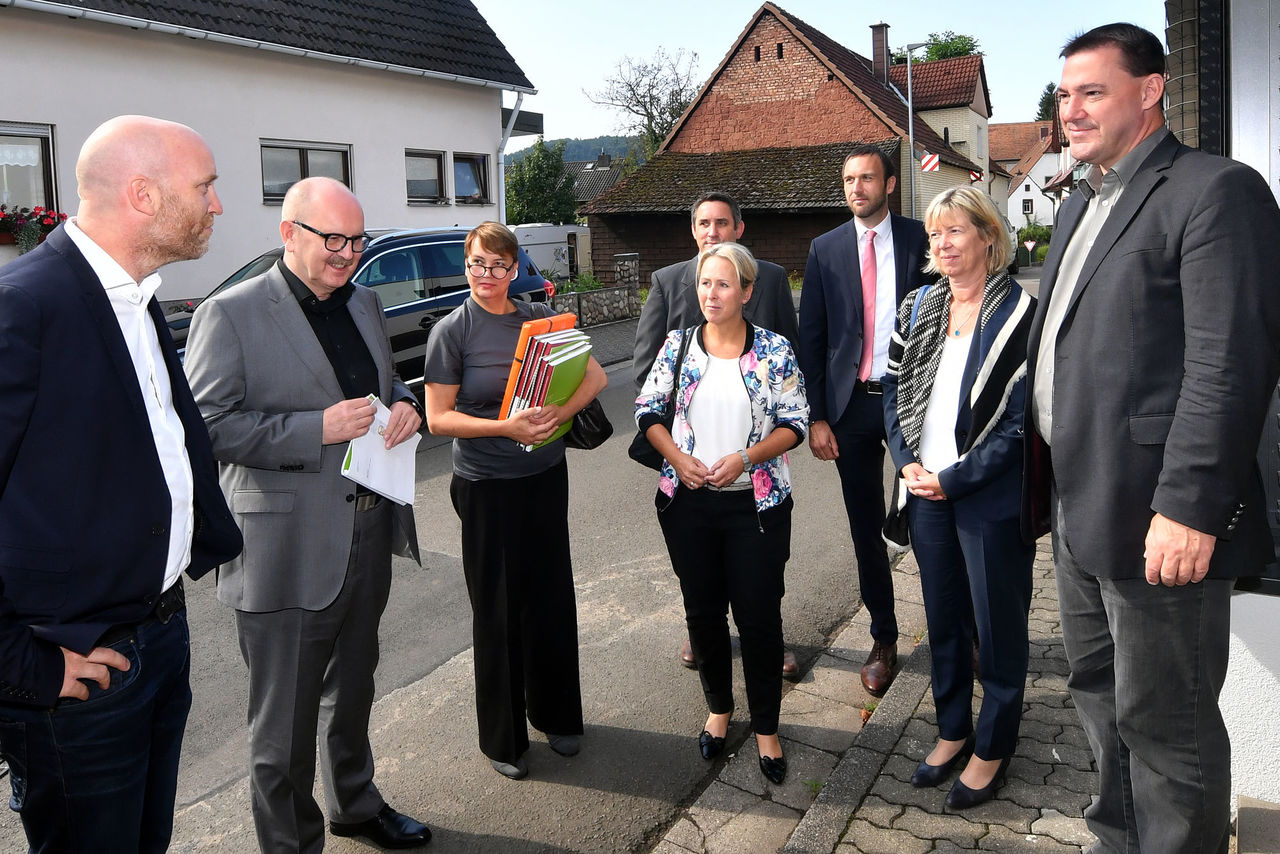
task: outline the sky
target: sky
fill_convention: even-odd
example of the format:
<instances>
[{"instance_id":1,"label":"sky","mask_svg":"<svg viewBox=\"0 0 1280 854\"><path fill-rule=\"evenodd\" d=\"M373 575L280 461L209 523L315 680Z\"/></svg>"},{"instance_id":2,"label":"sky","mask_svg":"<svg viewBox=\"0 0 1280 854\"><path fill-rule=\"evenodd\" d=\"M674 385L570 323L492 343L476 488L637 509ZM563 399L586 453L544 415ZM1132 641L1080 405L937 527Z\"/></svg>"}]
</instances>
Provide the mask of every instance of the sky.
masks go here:
<instances>
[{"instance_id":1,"label":"sky","mask_svg":"<svg viewBox=\"0 0 1280 854\"><path fill-rule=\"evenodd\" d=\"M698 54L698 77L703 82L719 65L762 3L755 0L721 0L717 4L680 0L472 0L539 92L525 97L521 108L543 113L545 138L588 137L623 133L623 113L591 102L582 90L597 91L624 56L648 60L660 46L672 55L679 49ZM1163 42L1164 10L1162 0L1075 0L1071 3L1018 0L997 4L979 0L779 0L776 5L866 58L871 53L871 23L889 23L889 44L895 50L948 30L976 37L983 55L993 113L990 122L1032 121L1045 85L1058 80L1062 61L1058 56L1063 44L1073 36L1100 24L1124 19L1155 32ZM534 137L514 137L506 150L514 151L532 144ZM504 106L514 106L515 95L504 93Z\"/></svg>"}]
</instances>

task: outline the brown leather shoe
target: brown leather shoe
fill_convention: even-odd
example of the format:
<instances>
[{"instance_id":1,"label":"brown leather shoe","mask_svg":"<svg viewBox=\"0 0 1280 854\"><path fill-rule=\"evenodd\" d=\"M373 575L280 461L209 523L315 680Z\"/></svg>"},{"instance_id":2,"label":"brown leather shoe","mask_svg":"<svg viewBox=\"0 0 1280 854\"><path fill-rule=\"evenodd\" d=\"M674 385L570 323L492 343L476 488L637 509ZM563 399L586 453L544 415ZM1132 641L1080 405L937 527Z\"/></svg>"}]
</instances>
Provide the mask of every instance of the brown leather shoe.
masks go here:
<instances>
[{"instance_id":1,"label":"brown leather shoe","mask_svg":"<svg viewBox=\"0 0 1280 854\"><path fill-rule=\"evenodd\" d=\"M892 683L897 660L896 649L896 643L884 645L876 641L861 671L861 680L864 687L869 693L876 697L882 697Z\"/></svg>"},{"instance_id":2,"label":"brown leather shoe","mask_svg":"<svg viewBox=\"0 0 1280 854\"><path fill-rule=\"evenodd\" d=\"M693 653L690 640L686 637L680 652L680 659L681 663L684 667L692 669L696 668L696 662Z\"/></svg>"},{"instance_id":3,"label":"brown leather shoe","mask_svg":"<svg viewBox=\"0 0 1280 854\"><path fill-rule=\"evenodd\" d=\"M782 677L789 680L794 679L798 676L798 663L795 654L789 649L784 648L782 663Z\"/></svg>"}]
</instances>

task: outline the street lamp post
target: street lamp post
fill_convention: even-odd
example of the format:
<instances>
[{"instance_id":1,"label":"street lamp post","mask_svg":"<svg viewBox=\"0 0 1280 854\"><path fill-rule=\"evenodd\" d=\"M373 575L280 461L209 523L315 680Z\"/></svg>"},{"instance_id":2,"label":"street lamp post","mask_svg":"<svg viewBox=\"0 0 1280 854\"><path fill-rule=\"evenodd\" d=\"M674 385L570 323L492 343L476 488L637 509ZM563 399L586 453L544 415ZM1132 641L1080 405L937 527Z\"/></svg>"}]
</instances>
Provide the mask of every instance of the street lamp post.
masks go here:
<instances>
[{"instance_id":1,"label":"street lamp post","mask_svg":"<svg viewBox=\"0 0 1280 854\"><path fill-rule=\"evenodd\" d=\"M911 196L911 217L916 219L915 157L914 140L914 116L912 78L912 52L919 48L926 47L931 43L908 43L905 48L908 70L908 120L909 142L909 185Z\"/></svg>"}]
</instances>

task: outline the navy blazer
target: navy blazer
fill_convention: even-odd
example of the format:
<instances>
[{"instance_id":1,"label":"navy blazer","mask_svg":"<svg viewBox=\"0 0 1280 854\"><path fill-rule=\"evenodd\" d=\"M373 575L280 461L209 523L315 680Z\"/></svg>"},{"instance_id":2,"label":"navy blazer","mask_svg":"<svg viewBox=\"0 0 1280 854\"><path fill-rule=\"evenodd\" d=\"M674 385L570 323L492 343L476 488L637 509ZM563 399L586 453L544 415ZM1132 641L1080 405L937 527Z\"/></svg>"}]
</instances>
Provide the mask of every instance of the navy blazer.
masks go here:
<instances>
[{"instance_id":1,"label":"navy blazer","mask_svg":"<svg viewBox=\"0 0 1280 854\"><path fill-rule=\"evenodd\" d=\"M956 463L937 473L944 493L950 501L966 500L970 508L976 508L981 519L1010 519L1019 517L1021 505L1026 378L1024 373L1014 383L995 426ZM957 449L965 449L972 426L971 394L979 370L994 344L1010 323L1016 323L1015 311L1025 295L1028 304L1023 309L1029 316L1036 303L1015 283L1011 283L1010 291L972 340L961 380L960 400L954 430ZM896 374L886 374L884 378L884 414L888 449L899 475L906 465L918 461L905 442L898 419L898 386ZM1022 356L1026 349L1026 327L1024 323L1021 338L1005 344ZM908 330L900 330L905 339Z\"/></svg>"},{"instance_id":2,"label":"navy blazer","mask_svg":"<svg viewBox=\"0 0 1280 854\"><path fill-rule=\"evenodd\" d=\"M171 502L135 371L115 314L97 275L61 227L33 251L0 269L0 524L0 702L53 707L62 686L63 661L59 646L87 655L106 628L145 619L160 593L168 554ZM148 306L171 379L174 406L182 421L194 485L195 523L189 574L196 578L240 552L243 541L219 488L209 438L193 400L157 301Z\"/></svg>"},{"instance_id":3,"label":"navy blazer","mask_svg":"<svg viewBox=\"0 0 1280 854\"><path fill-rule=\"evenodd\" d=\"M850 401L857 377L862 347L862 298L860 263L854 219L812 240L805 270L799 312L799 335L795 347L798 361L806 382L812 421L837 422ZM901 302L909 291L938 278L922 271L927 259L928 240L922 222L890 213L895 262L897 302Z\"/></svg>"},{"instance_id":4,"label":"navy blazer","mask_svg":"<svg viewBox=\"0 0 1280 854\"><path fill-rule=\"evenodd\" d=\"M1207 577L1224 578L1257 573L1274 554L1256 456L1262 425L1280 373L1280 290L1274 283L1280 263L1280 211L1266 181L1249 166L1186 147L1164 129L1165 135L1134 174L1088 251L1056 338L1053 431L1048 457L1075 559L1092 574L1115 578L1143 578L1145 538L1154 512L1218 538ZM1039 307L1029 339L1028 438L1023 527L1028 538L1047 529L1049 476L1044 441L1035 435L1030 405L1046 312L1064 253L1087 205L1079 190L1063 204L1042 275Z\"/></svg>"}]
</instances>

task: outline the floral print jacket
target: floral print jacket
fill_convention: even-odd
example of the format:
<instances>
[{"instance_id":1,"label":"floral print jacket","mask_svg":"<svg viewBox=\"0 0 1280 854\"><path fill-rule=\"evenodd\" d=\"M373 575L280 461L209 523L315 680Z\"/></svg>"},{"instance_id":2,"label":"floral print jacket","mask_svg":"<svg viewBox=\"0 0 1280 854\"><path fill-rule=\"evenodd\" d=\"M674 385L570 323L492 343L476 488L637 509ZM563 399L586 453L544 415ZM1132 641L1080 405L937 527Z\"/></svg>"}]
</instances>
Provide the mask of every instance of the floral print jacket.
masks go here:
<instances>
[{"instance_id":1,"label":"floral print jacket","mask_svg":"<svg viewBox=\"0 0 1280 854\"><path fill-rule=\"evenodd\" d=\"M803 378L791 346L786 338L771 331L748 324L748 336L752 343L739 358L738 363L749 399L752 423L746 447L754 446L780 425L793 430L802 442L807 432L809 410ZM652 424L652 416L661 417L666 414L682 338L687 330L672 330L668 335L636 401L636 424ZM671 433L678 448L686 454L693 450L694 438L686 413L708 362L708 357L702 345L702 327L697 327L679 371L679 388ZM791 486L787 455L783 455L753 465L750 473L757 512L779 505L789 495ZM658 488L670 499L680 482L671 463L663 461Z\"/></svg>"}]
</instances>

